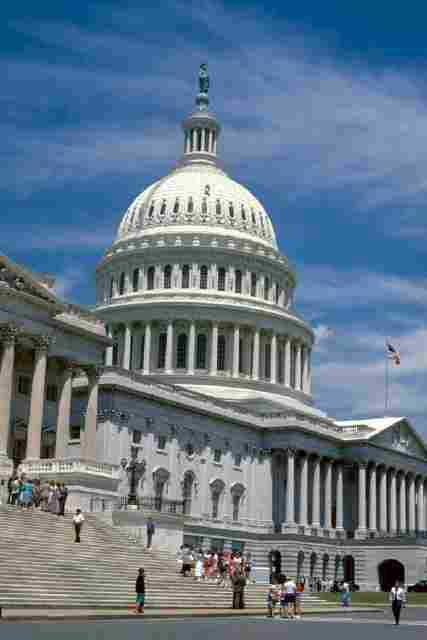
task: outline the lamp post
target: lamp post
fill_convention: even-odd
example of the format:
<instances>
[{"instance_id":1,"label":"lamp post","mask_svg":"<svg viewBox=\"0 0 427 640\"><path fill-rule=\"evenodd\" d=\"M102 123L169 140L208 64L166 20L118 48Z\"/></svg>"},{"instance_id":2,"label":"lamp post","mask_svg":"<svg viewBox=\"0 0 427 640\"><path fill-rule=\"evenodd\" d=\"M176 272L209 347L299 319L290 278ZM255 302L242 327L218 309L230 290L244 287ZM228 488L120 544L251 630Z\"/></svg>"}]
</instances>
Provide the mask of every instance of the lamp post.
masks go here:
<instances>
[{"instance_id":1,"label":"lamp post","mask_svg":"<svg viewBox=\"0 0 427 640\"><path fill-rule=\"evenodd\" d=\"M136 447L131 447L131 456L126 468L129 480L128 508L134 510L138 509L138 503L137 486L138 482L145 472L146 466L146 460L139 461L137 460L138 450Z\"/></svg>"}]
</instances>

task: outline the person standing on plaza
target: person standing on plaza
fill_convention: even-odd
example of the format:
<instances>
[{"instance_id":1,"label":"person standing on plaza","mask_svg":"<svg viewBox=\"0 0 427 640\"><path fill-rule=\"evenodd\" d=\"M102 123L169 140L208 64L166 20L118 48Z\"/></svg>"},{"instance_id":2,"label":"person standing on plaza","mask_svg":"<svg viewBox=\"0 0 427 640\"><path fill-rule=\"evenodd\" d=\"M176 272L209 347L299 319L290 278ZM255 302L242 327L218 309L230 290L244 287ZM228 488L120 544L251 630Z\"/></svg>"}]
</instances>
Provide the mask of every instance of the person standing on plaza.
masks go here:
<instances>
[{"instance_id":1,"label":"person standing on plaza","mask_svg":"<svg viewBox=\"0 0 427 640\"><path fill-rule=\"evenodd\" d=\"M80 535L83 524L85 519L80 508L77 508L75 514L73 518L73 524L75 535L75 541L76 543L80 543Z\"/></svg>"},{"instance_id":2,"label":"person standing on plaza","mask_svg":"<svg viewBox=\"0 0 427 640\"><path fill-rule=\"evenodd\" d=\"M284 600L286 612L288 619L293 619L296 614L296 585L292 578L288 578L285 582L283 586L284 594Z\"/></svg>"},{"instance_id":3,"label":"person standing on plaza","mask_svg":"<svg viewBox=\"0 0 427 640\"><path fill-rule=\"evenodd\" d=\"M402 606L404 606L406 601L406 595L405 591L398 581L396 581L395 586L391 588L390 597L392 611L395 621L395 626L399 625Z\"/></svg>"},{"instance_id":4,"label":"person standing on plaza","mask_svg":"<svg viewBox=\"0 0 427 640\"><path fill-rule=\"evenodd\" d=\"M138 572L138 576L137 576L135 588L136 592L136 608L135 613L140 614L144 614L145 598L145 572L143 568L140 568Z\"/></svg>"},{"instance_id":5,"label":"person standing on plaza","mask_svg":"<svg viewBox=\"0 0 427 640\"><path fill-rule=\"evenodd\" d=\"M153 536L155 532L155 526L153 521L151 517L150 516L147 520L146 526L147 542L146 548L149 549L151 548L152 540Z\"/></svg>"},{"instance_id":6,"label":"person standing on plaza","mask_svg":"<svg viewBox=\"0 0 427 640\"><path fill-rule=\"evenodd\" d=\"M244 609L244 591L246 584L246 579L241 575L239 571L236 571L233 578L232 582L233 590L233 602L232 609Z\"/></svg>"},{"instance_id":7,"label":"person standing on plaza","mask_svg":"<svg viewBox=\"0 0 427 640\"><path fill-rule=\"evenodd\" d=\"M341 586L341 603L343 607L348 607L350 604L350 587L348 582L344 581L343 582Z\"/></svg>"}]
</instances>

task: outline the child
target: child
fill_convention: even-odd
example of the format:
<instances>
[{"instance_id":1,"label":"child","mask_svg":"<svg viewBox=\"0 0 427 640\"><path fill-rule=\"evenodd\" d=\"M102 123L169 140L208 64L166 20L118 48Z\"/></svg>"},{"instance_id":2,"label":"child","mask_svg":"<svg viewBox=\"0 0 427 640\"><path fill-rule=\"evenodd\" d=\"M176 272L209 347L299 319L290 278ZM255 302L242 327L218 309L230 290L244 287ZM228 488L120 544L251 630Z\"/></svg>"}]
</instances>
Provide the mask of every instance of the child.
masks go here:
<instances>
[{"instance_id":1,"label":"child","mask_svg":"<svg viewBox=\"0 0 427 640\"><path fill-rule=\"evenodd\" d=\"M274 618L275 613L279 602L280 596L279 590L277 585L274 584L270 586L267 597L268 617Z\"/></svg>"}]
</instances>

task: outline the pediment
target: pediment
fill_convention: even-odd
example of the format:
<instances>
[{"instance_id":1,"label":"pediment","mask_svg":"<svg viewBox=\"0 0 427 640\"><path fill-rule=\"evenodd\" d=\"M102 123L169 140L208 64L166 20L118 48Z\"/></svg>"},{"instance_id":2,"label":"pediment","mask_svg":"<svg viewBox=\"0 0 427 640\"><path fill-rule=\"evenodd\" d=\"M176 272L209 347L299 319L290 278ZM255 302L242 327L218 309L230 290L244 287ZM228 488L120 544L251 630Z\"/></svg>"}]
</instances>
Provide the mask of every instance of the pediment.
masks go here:
<instances>
[{"instance_id":1,"label":"pediment","mask_svg":"<svg viewBox=\"0 0 427 640\"><path fill-rule=\"evenodd\" d=\"M49 287L53 282L47 278L34 274L15 263L5 255L0 252L0 293L23 293L42 300L46 303L61 305L61 302Z\"/></svg>"},{"instance_id":2,"label":"pediment","mask_svg":"<svg viewBox=\"0 0 427 640\"><path fill-rule=\"evenodd\" d=\"M425 444L422 439L413 428L407 420L402 420L392 425L391 425L377 435L372 436L371 440L376 444L386 448L395 450L399 452L427 459L427 449Z\"/></svg>"}]
</instances>

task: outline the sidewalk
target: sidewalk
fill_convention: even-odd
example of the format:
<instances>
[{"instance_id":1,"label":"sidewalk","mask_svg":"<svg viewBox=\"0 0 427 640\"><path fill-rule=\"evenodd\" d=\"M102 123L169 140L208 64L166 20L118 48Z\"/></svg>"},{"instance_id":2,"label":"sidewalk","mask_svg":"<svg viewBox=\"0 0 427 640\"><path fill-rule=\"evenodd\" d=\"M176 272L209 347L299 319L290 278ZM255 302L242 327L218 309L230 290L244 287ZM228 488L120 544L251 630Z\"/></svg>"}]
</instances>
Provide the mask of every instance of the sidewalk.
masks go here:
<instances>
[{"instance_id":1,"label":"sidewalk","mask_svg":"<svg viewBox=\"0 0 427 640\"><path fill-rule=\"evenodd\" d=\"M71 621L123 619L132 620L157 619L194 618L238 617L243 616L267 616L267 609L249 608L243 610L221 609L147 609L144 615L136 615L132 609L67 609L3 608L1 621ZM302 617L309 615L345 614L361 612L383 611L383 608L363 607L351 607L347 608L337 607L306 608Z\"/></svg>"}]
</instances>

